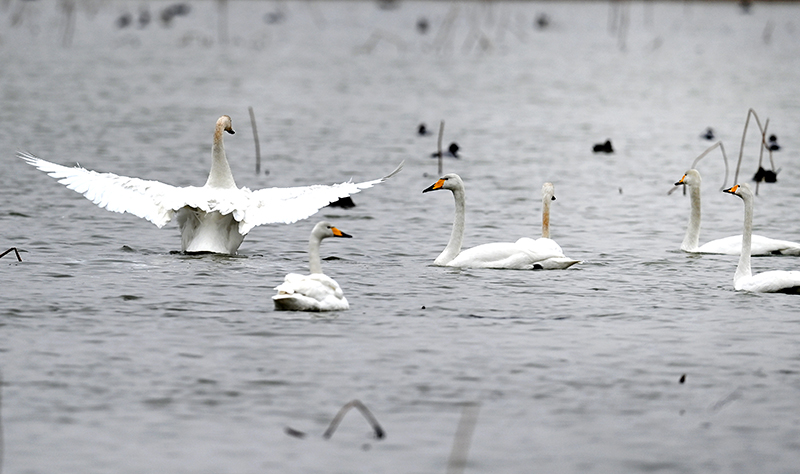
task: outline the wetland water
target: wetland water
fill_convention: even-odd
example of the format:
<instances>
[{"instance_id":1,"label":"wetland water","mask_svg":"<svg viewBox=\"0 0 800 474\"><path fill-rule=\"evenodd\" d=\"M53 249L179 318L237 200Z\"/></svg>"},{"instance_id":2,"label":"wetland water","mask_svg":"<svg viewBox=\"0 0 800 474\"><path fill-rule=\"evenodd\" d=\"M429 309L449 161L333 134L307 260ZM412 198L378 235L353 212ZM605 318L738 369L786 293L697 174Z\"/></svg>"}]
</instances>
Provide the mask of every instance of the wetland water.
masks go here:
<instances>
[{"instance_id":1,"label":"wetland water","mask_svg":"<svg viewBox=\"0 0 800 474\"><path fill-rule=\"evenodd\" d=\"M752 106L780 139L778 184L763 185L756 201L755 232L799 242L800 6L756 3L747 15L734 3L629 3L615 10L608 3L469 3L401 2L389 10L370 2L230 2L225 13L216 2L191 2L191 11L163 28L156 15L168 3L114 2L78 6L71 36L57 2L16 2L0 5L0 141L4 152L0 183L0 248L22 248L22 264L9 255L0 260L0 357L5 473L444 472L464 403L480 404L465 472L743 472L795 472L800 462L800 302L797 296L739 294L731 288L737 257L687 255L678 251L688 220L689 198L667 192L708 144L699 135L710 125L735 161L747 110ZM107 212L14 157L22 149L53 162L183 185L202 185L207 177L214 121L229 114L237 133L224 141L237 184L254 188L374 179L406 160L405 169L389 181L354 196L355 209L328 209L295 224L258 226L247 236L237 257L181 255L176 224L160 229L139 218ZM555 182L551 234L569 256L584 262L568 270L544 272L448 269L430 266L449 239L454 209L450 192L422 193L436 179L435 136L417 137L420 121L434 129L445 119L445 142L458 141L463 159L445 161L445 172L458 172L467 185L466 247L539 234L542 182ZM271 297L286 273L307 271L307 233L323 217L355 238L323 241L323 270L341 284L352 310L328 317L273 311ZM724 168L716 152L703 161L703 241L742 232L742 202L719 192ZM337 410L352 398L364 401L387 432L384 440L371 439L365 420L352 411L329 441L320 437ZM256 177L248 106L254 107L266 173ZM754 270L800 269L800 258L754 258ZM151 24L118 29L114 22L127 11L137 17L143 4L153 13ZM757 168L757 136L751 123L742 175L747 180ZM591 146L610 137L615 154L593 155ZM609 16L627 18L625 33L609 31ZM286 426L309 433L305 440L285 435ZM544 30L532 26L542 12L551 20ZM424 35L414 28L421 16L431 25Z\"/></svg>"}]
</instances>

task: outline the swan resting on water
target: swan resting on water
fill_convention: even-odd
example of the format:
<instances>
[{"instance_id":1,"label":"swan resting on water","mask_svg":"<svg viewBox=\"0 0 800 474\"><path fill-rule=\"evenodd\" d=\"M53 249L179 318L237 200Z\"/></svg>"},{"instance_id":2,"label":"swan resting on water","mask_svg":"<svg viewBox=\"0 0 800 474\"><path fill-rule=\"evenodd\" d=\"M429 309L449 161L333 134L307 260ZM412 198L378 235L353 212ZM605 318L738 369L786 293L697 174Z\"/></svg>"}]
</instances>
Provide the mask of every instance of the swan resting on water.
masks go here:
<instances>
[{"instance_id":1,"label":"swan resting on water","mask_svg":"<svg viewBox=\"0 0 800 474\"><path fill-rule=\"evenodd\" d=\"M740 255L742 248L742 235L737 235L711 241L701 246L699 244L699 237L701 222L701 177L699 171L690 168L675 185L684 185L688 187L691 201L691 213L685 237L681 245L681 250L688 253L736 255ZM776 255L800 255L800 243L773 239L758 235L752 235L751 254L755 256Z\"/></svg>"},{"instance_id":2,"label":"swan resting on water","mask_svg":"<svg viewBox=\"0 0 800 474\"><path fill-rule=\"evenodd\" d=\"M268 188L252 191L245 187L237 188L224 150L223 132L234 134L230 117L224 114L217 120L213 139L211 168L206 184L201 187L177 187L160 182L96 172L79 167L69 168L46 161L26 152L17 152L20 158L101 207L119 213L127 212L150 221L160 228L176 216L181 233L181 250L188 253L206 253L235 254L247 233L255 226L272 223L289 224L308 217L330 203L380 183L402 170L403 163L390 174L379 179L358 183L347 182L338 184L283 188Z\"/></svg>"},{"instance_id":3,"label":"swan resting on water","mask_svg":"<svg viewBox=\"0 0 800 474\"><path fill-rule=\"evenodd\" d=\"M517 244L526 245L533 248L549 247L555 253L561 254L559 257L551 257L537 263L541 268L546 270L557 269L565 269L577 263L581 263L580 261L569 258L565 256L562 249L554 240L550 239L550 211L551 201L557 200L554 193L554 184L547 182L542 185L542 235L540 239L522 238L517 241Z\"/></svg>"},{"instance_id":4,"label":"swan resting on water","mask_svg":"<svg viewBox=\"0 0 800 474\"><path fill-rule=\"evenodd\" d=\"M341 231L329 223L323 221L316 224L311 233L309 240L309 259L310 275L304 275L292 273L286 275L284 282L276 287L278 293L272 297L276 310L303 311L336 311L349 309L349 304L337 282L322 272L320 254L320 244L323 239L331 237L350 238L351 236Z\"/></svg>"},{"instance_id":5,"label":"swan resting on water","mask_svg":"<svg viewBox=\"0 0 800 474\"><path fill-rule=\"evenodd\" d=\"M518 269L545 269L566 268L578 262L565 257L560 247L553 240L523 238L515 242L504 242L484 244L462 251L463 236L465 227L465 190L463 182L457 174L447 174L423 191L423 193L441 189L451 190L455 201L455 216L451 236L446 248L434 261L434 265L467 268ZM560 261L562 266L555 266ZM546 268L544 262L549 261Z\"/></svg>"},{"instance_id":6,"label":"swan resting on water","mask_svg":"<svg viewBox=\"0 0 800 474\"><path fill-rule=\"evenodd\" d=\"M724 192L736 195L744 201L744 224L741 253L734 277L734 288L738 291L763 292L775 292L800 294L800 271L770 271L753 275L751 271L750 256L751 240L754 202L754 196L749 186L745 183L728 188Z\"/></svg>"}]
</instances>

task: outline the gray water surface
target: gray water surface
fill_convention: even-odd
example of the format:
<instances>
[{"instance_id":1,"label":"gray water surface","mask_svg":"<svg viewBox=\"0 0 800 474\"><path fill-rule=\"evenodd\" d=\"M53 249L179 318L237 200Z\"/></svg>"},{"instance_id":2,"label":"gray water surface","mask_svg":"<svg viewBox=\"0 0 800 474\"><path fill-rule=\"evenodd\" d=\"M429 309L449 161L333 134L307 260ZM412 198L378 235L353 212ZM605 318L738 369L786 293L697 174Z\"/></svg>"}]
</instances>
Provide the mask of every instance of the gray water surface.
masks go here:
<instances>
[{"instance_id":1,"label":"gray water surface","mask_svg":"<svg viewBox=\"0 0 800 474\"><path fill-rule=\"evenodd\" d=\"M191 2L190 14L163 28L156 15L168 3L112 2L78 6L73 36L66 33L60 2L11 2L0 7L0 141L4 155L0 181L0 251L14 245L23 251L21 264L8 255L1 260L0 355L4 473L444 472L464 404L480 404L465 472L617 473L622 472L796 472L800 459L800 299L795 296L736 293L731 286L737 257L687 255L678 251L688 218L688 197L666 193L709 143L698 136L711 125L735 162L747 111L752 106L780 139L778 184L762 185L756 202L755 231L771 237L799 241L800 6L757 3L747 15L734 3L472 3L400 2L394 10L369 2L229 2L226 35L219 30L219 2ZM252 188L377 179L405 160L405 170L385 183L354 196L356 209L325 209L305 222L254 228L235 257L181 255L176 224L160 229L136 217L106 212L13 156L24 149L53 162L183 185L202 185L207 177L214 121L229 114L237 133L224 142L238 185ZM454 202L449 192L420 193L436 179L436 136L417 137L420 121L434 129L445 119L445 142L458 141L464 158L445 162L445 172L459 172L467 186L466 247L539 234L542 182L555 182L551 236L580 264L566 271L541 272L449 269L431 266L450 235ZM342 286L352 310L325 317L272 310L271 295L286 273L307 271L306 241L313 224L324 217L355 238L323 242L324 270ZM699 165L704 177L702 242L742 232L742 202L718 191L725 176L716 151ZM388 435L377 441L360 415L352 411L329 441L320 437L339 408L354 398L369 406ZM145 5L154 16L148 27L116 29L114 20ZM248 106L254 107L266 171L256 177ZM751 122L741 180L748 180L757 167L758 136ZM800 269L800 259L754 258L754 270ZM591 146L611 138L617 153L595 156ZM542 11L552 20L544 31L532 26ZM281 10L285 21L267 25L263 16ZM413 27L421 16L432 25L424 36ZM286 435L286 427L309 433L305 440ZM628 30L609 30L622 14Z\"/></svg>"}]
</instances>

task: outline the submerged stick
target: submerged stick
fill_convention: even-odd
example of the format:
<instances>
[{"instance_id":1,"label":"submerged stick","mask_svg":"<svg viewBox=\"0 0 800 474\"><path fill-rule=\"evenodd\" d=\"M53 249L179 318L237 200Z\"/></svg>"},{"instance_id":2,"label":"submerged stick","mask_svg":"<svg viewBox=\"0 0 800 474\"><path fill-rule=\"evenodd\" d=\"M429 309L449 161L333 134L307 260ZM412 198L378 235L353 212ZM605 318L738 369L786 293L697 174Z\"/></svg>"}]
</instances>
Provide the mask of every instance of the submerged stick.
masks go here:
<instances>
[{"instance_id":1,"label":"submerged stick","mask_svg":"<svg viewBox=\"0 0 800 474\"><path fill-rule=\"evenodd\" d=\"M18 251L16 247L13 247L0 254L0 258L1 258L12 251L14 252L19 262L22 262L22 260Z\"/></svg>"},{"instance_id":2,"label":"submerged stick","mask_svg":"<svg viewBox=\"0 0 800 474\"><path fill-rule=\"evenodd\" d=\"M462 410L462 414L456 432L454 442L448 462L447 469L447 474L453 474L462 473L465 469L473 432L477 422L480 405L476 403L465 404Z\"/></svg>"},{"instance_id":3,"label":"submerged stick","mask_svg":"<svg viewBox=\"0 0 800 474\"><path fill-rule=\"evenodd\" d=\"M359 410L374 430L376 438L381 439L385 436L385 432L381 427L376 419L363 403L356 399L343 406L339 411L332 421L330 425L323 435L323 438L328 439L331 437L346 413L352 408L355 407Z\"/></svg>"},{"instance_id":4,"label":"submerged stick","mask_svg":"<svg viewBox=\"0 0 800 474\"><path fill-rule=\"evenodd\" d=\"M256 123L253 109L250 105L248 108L252 127L255 145L256 163L256 173L257 177L260 173L261 165L260 146L258 136Z\"/></svg>"}]
</instances>

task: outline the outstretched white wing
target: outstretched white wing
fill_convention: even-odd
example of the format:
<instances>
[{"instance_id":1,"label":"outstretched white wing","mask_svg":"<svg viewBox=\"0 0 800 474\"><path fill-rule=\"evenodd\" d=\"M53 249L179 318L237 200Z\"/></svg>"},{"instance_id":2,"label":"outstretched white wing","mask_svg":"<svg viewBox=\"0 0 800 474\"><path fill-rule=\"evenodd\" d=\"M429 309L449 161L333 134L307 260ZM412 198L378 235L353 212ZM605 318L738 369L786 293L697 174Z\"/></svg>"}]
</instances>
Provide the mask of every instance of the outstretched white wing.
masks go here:
<instances>
[{"instance_id":1,"label":"outstretched white wing","mask_svg":"<svg viewBox=\"0 0 800 474\"><path fill-rule=\"evenodd\" d=\"M175 212L185 206L196 208L208 212L217 211L224 215L231 214L239 224L239 233L245 235L255 226L271 223L292 223L310 216L326 205L384 181L399 172L403 166L402 162L391 174L375 180L359 183L350 182L331 185L317 185L287 188L270 188L254 191L245 188L237 189L224 189L201 187L177 187L156 181L120 176L110 173L99 173L79 167L66 167L46 161L25 152L18 152L19 157L67 187L81 194L102 208L119 213L127 212L150 221L160 228L172 219Z\"/></svg>"},{"instance_id":2,"label":"outstretched white wing","mask_svg":"<svg viewBox=\"0 0 800 474\"><path fill-rule=\"evenodd\" d=\"M239 232L245 234L256 226L271 223L282 223L289 224L309 217L325 206L341 198L346 197L373 186L384 181L398 173L404 167L402 162L397 168L388 175L378 179L359 183L348 182L331 185L314 185L301 187L281 188L269 188L253 191L249 198L249 204L243 211L242 220L235 216L240 222Z\"/></svg>"},{"instance_id":3,"label":"outstretched white wing","mask_svg":"<svg viewBox=\"0 0 800 474\"><path fill-rule=\"evenodd\" d=\"M66 167L46 161L26 152L17 152L18 157L57 180L68 188L74 190L102 208L119 213L127 212L151 222L160 228L170 221L175 211L184 205L186 191L190 188L179 188L156 181L145 180L116 175L111 173L99 173L79 167Z\"/></svg>"}]
</instances>

